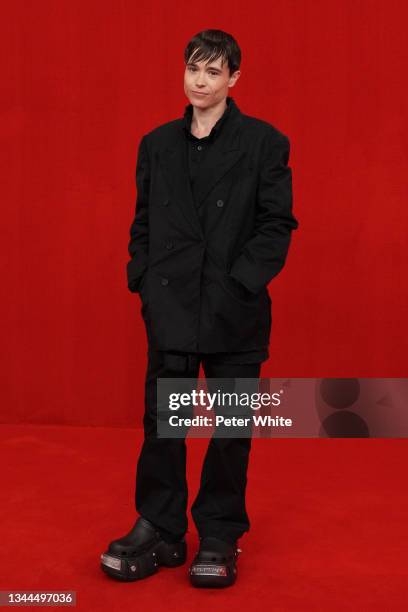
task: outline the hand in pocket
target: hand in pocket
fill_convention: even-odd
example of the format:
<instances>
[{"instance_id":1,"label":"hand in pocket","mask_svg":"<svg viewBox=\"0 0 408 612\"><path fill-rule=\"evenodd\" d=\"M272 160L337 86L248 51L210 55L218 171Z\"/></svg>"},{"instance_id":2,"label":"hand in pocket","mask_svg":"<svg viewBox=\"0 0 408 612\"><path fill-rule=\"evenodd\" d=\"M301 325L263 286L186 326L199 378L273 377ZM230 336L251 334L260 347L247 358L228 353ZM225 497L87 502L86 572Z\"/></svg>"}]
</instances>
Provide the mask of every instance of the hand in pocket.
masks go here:
<instances>
[{"instance_id":1,"label":"hand in pocket","mask_svg":"<svg viewBox=\"0 0 408 612\"><path fill-rule=\"evenodd\" d=\"M239 299L246 301L250 301L257 297L255 294L250 291L240 282L233 277L227 274L228 285L232 293Z\"/></svg>"}]
</instances>

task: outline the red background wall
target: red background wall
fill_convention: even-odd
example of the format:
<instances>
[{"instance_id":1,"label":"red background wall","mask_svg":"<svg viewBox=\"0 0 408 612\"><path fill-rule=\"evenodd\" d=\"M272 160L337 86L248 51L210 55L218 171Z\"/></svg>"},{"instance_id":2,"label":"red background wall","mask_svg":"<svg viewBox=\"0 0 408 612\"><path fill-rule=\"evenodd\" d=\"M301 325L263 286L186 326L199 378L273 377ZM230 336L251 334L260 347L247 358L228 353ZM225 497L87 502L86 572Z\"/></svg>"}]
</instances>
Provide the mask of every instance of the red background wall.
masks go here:
<instances>
[{"instance_id":1,"label":"red background wall","mask_svg":"<svg viewBox=\"0 0 408 612\"><path fill-rule=\"evenodd\" d=\"M127 292L126 273L128 232L134 212L136 151L142 134L162 123L181 116L188 101L183 92L183 49L191 36L204 28L220 28L232 33L242 48L241 80L230 92L243 112L270 121L290 137L294 188L294 210L299 222L284 271L268 285L273 301L273 327L270 359L263 367L262 376L406 376L408 293L406 280L408 257L406 78L406 42L407 4L403 1L297 0L266 2L207 3L140 1L48 1L3 2L1 97L2 251L1 265L2 389L0 422L56 423L123 426L141 424L147 346L138 297Z\"/></svg>"}]
</instances>

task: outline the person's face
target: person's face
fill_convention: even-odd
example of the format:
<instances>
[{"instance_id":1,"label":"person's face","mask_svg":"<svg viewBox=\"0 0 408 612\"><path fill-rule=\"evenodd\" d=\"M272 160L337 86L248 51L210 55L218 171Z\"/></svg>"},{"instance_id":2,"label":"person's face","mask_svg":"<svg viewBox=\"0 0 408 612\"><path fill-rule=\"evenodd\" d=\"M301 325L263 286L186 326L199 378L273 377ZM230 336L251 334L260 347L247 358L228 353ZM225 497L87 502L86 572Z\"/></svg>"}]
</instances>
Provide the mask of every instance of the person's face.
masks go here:
<instances>
[{"instance_id":1,"label":"person's face","mask_svg":"<svg viewBox=\"0 0 408 612\"><path fill-rule=\"evenodd\" d=\"M222 66L222 58L220 57L215 61L209 63L199 62L195 62L190 59L185 67L184 80L184 91L190 102L194 106L205 108L212 106L224 99L228 94L228 89L234 86L240 75L240 71L236 71L230 76L229 71L228 64L226 60Z\"/></svg>"}]
</instances>

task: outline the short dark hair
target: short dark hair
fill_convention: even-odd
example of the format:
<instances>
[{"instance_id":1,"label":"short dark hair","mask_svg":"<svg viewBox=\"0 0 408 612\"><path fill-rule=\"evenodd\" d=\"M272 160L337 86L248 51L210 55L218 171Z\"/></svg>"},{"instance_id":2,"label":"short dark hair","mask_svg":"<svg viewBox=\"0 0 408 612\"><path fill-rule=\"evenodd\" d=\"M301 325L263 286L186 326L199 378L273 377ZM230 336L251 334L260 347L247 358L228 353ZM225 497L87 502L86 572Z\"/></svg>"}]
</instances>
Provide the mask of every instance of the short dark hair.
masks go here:
<instances>
[{"instance_id":1,"label":"short dark hair","mask_svg":"<svg viewBox=\"0 0 408 612\"><path fill-rule=\"evenodd\" d=\"M192 61L213 61L222 56L222 63L227 60L230 73L230 75L234 72L239 69L241 62L241 51L235 39L229 34L221 30L213 29L209 29L200 32L194 35L185 48L184 55L185 63Z\"/></svg>"}]
</instances>

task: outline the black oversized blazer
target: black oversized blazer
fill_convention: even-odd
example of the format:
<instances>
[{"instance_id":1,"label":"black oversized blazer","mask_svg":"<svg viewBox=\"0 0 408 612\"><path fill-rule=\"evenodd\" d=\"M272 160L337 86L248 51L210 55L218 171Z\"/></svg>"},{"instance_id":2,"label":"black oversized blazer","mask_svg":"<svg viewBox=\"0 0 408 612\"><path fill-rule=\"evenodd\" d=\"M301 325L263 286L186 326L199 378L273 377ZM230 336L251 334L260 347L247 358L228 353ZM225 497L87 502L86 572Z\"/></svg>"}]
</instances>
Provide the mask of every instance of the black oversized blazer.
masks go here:
<instances>
[{"instance_id":1,"label":"black oversized blazer","mask_svg":"<svg viewBox=\"0 0 408 612\"><path fill-rule=\"evenodd\" d=\"M190 185L186 141L182 118L165 123L142 136L139 147L136 169L137 197L135 215L130 228L129 254L131 258L127 265L128 288L132 292L139 292L149 345L154 349L202 352L246 351L268 347L271 328L271 302L267 286L283 267L288 252L292 230L298 228L298 222L292 213L292 175L288 165L290 144L287 137L270 123L241 113L233 98L227 98L232 105L231 112L201 165L194 201Z\"/></svg>"}]
</instances>

